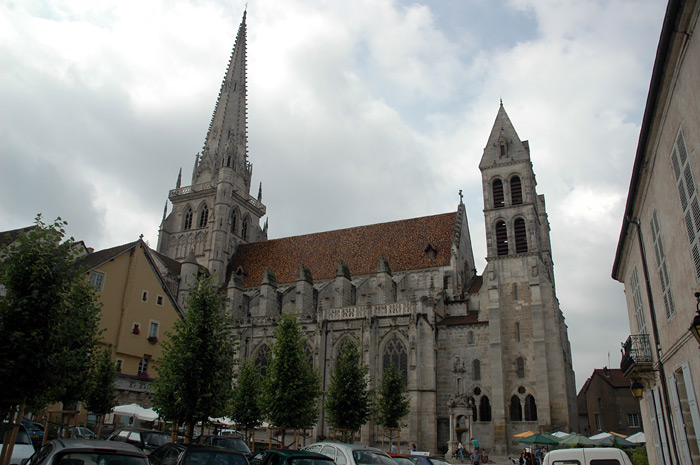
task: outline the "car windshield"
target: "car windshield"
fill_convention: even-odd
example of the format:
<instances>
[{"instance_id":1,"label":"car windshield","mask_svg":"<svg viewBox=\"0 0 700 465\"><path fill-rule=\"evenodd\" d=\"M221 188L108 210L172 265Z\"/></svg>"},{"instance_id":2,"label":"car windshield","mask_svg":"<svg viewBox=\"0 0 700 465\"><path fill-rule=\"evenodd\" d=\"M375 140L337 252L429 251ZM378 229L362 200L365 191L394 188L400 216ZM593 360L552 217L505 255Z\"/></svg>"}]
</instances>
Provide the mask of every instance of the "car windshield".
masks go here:
<instances>
[{"instance_id":1,"label":"car windshield","mask_svg":"<svg viewBox=\"0 0 700 465\"><path fill-rule=\"evenodd\" d=\"M353 459L357 465L370 465L374 464L385 465L397 465L392 459L387 456L382 455L377 453L373 451L365 450L357 450L353 452Z\"/></svg>"},{"instance_id":2,"label":"car windshield","mask_svg":"<svg viewBox=\"0 0 700 465\"><path fill-rule=\"evenodd\" d=\"M414 465L414 462L407 458L403 457L392 457L392 459L400 465Z\"/></svg>"},{"instance_id":3,"label":"car windshield","mask_svg":"<svg viewBox=\"0 0 700 465\"><path fill-rule=\"evenodd\" d=\"M287 465L334 465L334 462L329 458L320 458L322 457L314 458L292 457L287 460Z\"/></svg>"},{"instance_id":4,"label":"car windshield","mask_svg":"<svg viewBox=\"0 0 700 465\"><path fill-rule=\"evenodd\" d=\"M452 465L448 462L440 459L432 458L433 457L429 458L430 462L434 465Z\"/></svg>"},{"instance_id":5,"label":"car windshield","mask_svg":"<svg viewBox=\"0 0 700 465\"><path fill-rule=\"evenodd\" d=\"M213 443L214 445L228 449L237 451L242 452L247 454L251 452L249 448L243 440L235 438L217 438Z\"/></svg>"},{"instance_id":6,"label":"car windshield","mask_svg":"<svg viewBox=\"0 0 700 465\"><path fill-rule=\"evenodd\" d=\"M31 440L27 432L24 428L20 427L18 433L17 438L15 444L31 444ZM2 445L5 434L5 432L12 428L8 424L4 424L0 430L0 443Z\"/></svg>"},{"instance_id":7,"label":"car windshield","mask_svg":"<svg viewBox=\"0 0 700 465\"><path fill-rule=\"evenodd\" d=\"M111 453L107 454L103 453L87 452L75 452L64 454L58 457L53 463L57 465L148 465L147 459L143 457L115 454Z\"/></svg>"},{"instance_id":8,"label":"car windshield","mask_svg":"<svg viewBox=\"0 0 700 465\"><path fill-rule=\"evenodd\" d=\"M150 433L146 432L141 434L144 442L144 445L156 447L171 442L171 435L166 433Z\"/></svg>"},{"instance_id":9,"label":"car windshield","mask_svg":"<svg viewBox=\"0 0 700 465\"><path fill-rule=\"evenodd\" d=\"M189 453L183 465L248 465L245 456L239 454L221 451L206 450L208 451L194 451Z\"/></svg>"}]
</instances>

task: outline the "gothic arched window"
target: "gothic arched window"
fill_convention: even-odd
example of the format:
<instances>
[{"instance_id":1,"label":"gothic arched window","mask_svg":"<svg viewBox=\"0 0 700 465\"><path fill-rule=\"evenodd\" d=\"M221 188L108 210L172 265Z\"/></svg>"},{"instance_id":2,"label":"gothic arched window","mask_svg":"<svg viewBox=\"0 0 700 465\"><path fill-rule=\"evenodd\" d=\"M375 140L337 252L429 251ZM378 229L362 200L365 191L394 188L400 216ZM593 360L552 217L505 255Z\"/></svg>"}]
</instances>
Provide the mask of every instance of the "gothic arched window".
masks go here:
<instances>
[{"instance_id":1,"label":"gothic arched window","mask_svg":"<svg viewBox=\"0 0 700 465\"><path fill-rule=\"evenodd\" d=\"M514 231L515 239L516 253L526 253L528 250L526 229L525 222L522 218L517 218L514 223Z\"/></svg>"},{"instance_id":2,"label":"gothic arched window","mask_svg":"<svg viewBox=\"0 0 700 465\"><path fill-rule=\"evenodd\" d=\"M508 255L508 248L507 229L505 221L502 220L497 222L495 226L496 240L497 255Z\"/></svg>"},{"instance_id":3,"label":"gothic arched window","mask_svg":"<svg viewBox=\"0 0 700 465\"><path fill-rule=\"evenodd\" d=\"M525 400L525 421L537 421L537 410L535 401L534 397L530 394L528 394Z\"/></svg>"},{"instance_id":4,"label":"gothic arched window","mask_svg":"<svg viewBox=\"0 0 700 465\"><path fill-rule=\"evenodd\" d=\"M477 410L477 406L475 402L473 397L469 396L467 399L467 403L473 407L471 407L472 413L472 417L473 421L478 421Z\"/></svg>"},{"instance_id":5,"label":"gothic arched window","mask_svg":"<svg viewBox=\"0 0 700 465\"><path fill-rule=\"evenodd\" d=\"M489 400L487 396L482 396L480 400L479 407L479 415L480 421L484 422L491 421L491 408Z\"/></svg>"},{"instance_id":6,"label":"gothic arched window","mask_svg":"<svg viewBox=\"0 0 700 465\"><path fill-rule=\"evenodd\" d=\"M472 375L473 380L481 380L481 369L480 362L477 358L476 360L473 360Z\"/></svg>"},{"instance_id":7,"label":"gothic arched window","mask_svg":"<svg viewBox=\"0 0 700 465\"><path fill-rule=\"evenodd\" d=\"M474 344L475 340L473 331L469 331L467 335L467 343L471 345L472 344Z\"/></svg>"},{"instance_id":8,"label":"gothic arched window","mask_svg":"<svg viewBox=\"0 0 700 465\"><path fill-rule=\"evenodd\" d=\"M245 216L242 221L242 225L241 236L243 240L247 240L248 238L248 224L249 220L248 216Z\"/></svg>"},{"instance_id":9,"label":"gothic arched window","mask_svg":"<svg viewBox=\"0 0 700 465\"><path fill-rule=\"evenodd\" d=\"M384 347L383 358L383 370L386 370L391 363L402 372L405 381L407 381L407 352L406 347L402 340L395 334L393 334Z\"/></svg>"},{"instance_id":10,"label":"gothic arched window","mask_svg":"<svg viewBox=\"0 0 700 465\"><path fill-rule=\"evenodd\" d=\"M258 368L260 373L264 378L267 373L267 369L270 363L272 355L271 350L269 346L264 343L259 349L256 354L254 358L254 363Z\"/></svg>"},{"instance_id":11,"label":"gothic arched window","mask_svg":"<svg viewBox=\"0 0 700 465\"><path fill-rule=\"evenodd\" d=\"M236 232L237 220L237 214L236 210L234 210L232 211L231 220L231 232L234 233Z\"/></svg>"},{"instance_id":12,"label":"gothic arched window","mask_svg":"<svg viewBox=\"0 0 700 465\"><path fill-rule=\"evenodd\" d=\"M493 196L494 208L500 208L504 207L504 191L503 182L499 179L493 180L492 186Z\"/></svg>"},{"instance_id":13,"label":"gothic arched window","mask_svg":"<svg viewBox=\"0 0 700 465\"><path fill-rule=\"evenodd\" d=\"M185 217L183 230L189 230L192 226L193 212L190 206L188 208L185 214Z\"/></svg>"},{"instance_id":14,"label":"gothic arched window","mask_svg":"<svg viewBox=\"0 0 700 465\"><path fill-rule=\"evenodd\" d=\"M510 421L522 421L522 410L519 398L514 394L511 399L510 406Z\"/></svg>"},{"instance_id":15,"label":"gothic arched window","mask_svg":"<svg viewBox=\"0 0 700 465\"><path fill-rule=\"evenodd\" d=\"M199 228L202 228L206 226L208 219L209 212L206 203L202 208L200 215L199 222Z\"/></svg>"},{"instance_id":16,"label":"gothic arched window","mask_svg":"<svg viewBox=\"0 0 700 465\"><path fill-rule=\"evenodd\" d=\"M517 374L518 378L525 378L525 361L522 357L518 357L516 361L517 369Z\"/></svg>"},{"instance_id":17,"label":"gothic arched window","mask_svg":"<svg viewBox=\"0 0 700 465\"><path fill-rule=\"evenodd\" d=\"M512 205L518 205L523 203L522 188L521 181L519 176L513 176L510 181L511 201Z\"/></svg>"}]
</instances>

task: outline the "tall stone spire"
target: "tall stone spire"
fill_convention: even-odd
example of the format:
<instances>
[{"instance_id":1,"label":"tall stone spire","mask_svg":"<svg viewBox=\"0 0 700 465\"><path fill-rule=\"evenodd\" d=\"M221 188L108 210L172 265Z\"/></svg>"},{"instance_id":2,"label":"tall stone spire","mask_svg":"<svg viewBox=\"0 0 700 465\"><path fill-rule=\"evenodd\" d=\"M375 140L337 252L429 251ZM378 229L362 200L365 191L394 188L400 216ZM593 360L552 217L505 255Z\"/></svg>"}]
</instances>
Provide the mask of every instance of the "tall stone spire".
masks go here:
<instances>
[{"instance_id":1,"label":"tall stone spire","mask_svg":"<svg viewBox=\"0 0 700 465\"><path fill-rule=\"evenodd\" d=\"M510 119L507 114L501 101L500 106L479 166L482 169L492 166L517 161L530 160L529 145L527 141L521 141Z\"/></svg>"},{"instance_id":2,"label":"tall stone spire","mask_svg":"<svg viewBox=\"0 0 700 465\"><path fill-rule=\"evenodd\" d=\"M251 168L248 163L247 156L248 143L247 136L247 112L246 27L246 11L244 13L217 100L203 149L201 158L195 170L193 185L217 179L219 168L223 166L232 167L239 176L244 185L235 186L249 192L250 186Z\"/></svg>"}]
</instances>

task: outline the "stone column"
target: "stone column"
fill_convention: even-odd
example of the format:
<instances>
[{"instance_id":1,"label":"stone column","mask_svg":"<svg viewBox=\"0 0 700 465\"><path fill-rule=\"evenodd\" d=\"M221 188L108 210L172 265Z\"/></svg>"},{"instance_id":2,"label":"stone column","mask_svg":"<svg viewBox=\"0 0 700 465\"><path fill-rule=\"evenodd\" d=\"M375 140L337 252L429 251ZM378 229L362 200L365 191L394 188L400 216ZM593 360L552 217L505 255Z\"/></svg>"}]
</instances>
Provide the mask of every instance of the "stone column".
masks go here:
<instances>
[{"instance_id":1,"label":"stone column","mask_svg":"<svg viewBox=\"0 0 700 465\"><path fill-rule=\"evenodd\" d=\"M453 400L448 401L449 413L449 434L448 449L446 453L446 459L450 460L456 450L457 446L455 438L455 433L456 429L454 408L455 404Z\"/></svg>"}]
</instances>

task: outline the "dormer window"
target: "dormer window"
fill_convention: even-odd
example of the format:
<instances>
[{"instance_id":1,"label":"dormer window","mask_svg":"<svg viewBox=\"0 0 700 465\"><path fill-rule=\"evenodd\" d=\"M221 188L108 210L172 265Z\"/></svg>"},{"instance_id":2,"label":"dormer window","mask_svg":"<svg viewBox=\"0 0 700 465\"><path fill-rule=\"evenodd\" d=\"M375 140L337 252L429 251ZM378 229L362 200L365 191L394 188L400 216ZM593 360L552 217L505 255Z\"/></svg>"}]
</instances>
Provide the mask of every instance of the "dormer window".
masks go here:
<instances>
[{"instance_id":1,"label":"dormer window","mask_svg":"<svg viewBox=\"0 0 700 465\"><path fill-rule=\"evenodd\" d=\"M437 254L438 250L431 245L433 244L428 244L428 245L425 250L425 253L429 260L431 260L435 258Z\"/></svg>"}]
</instances>

